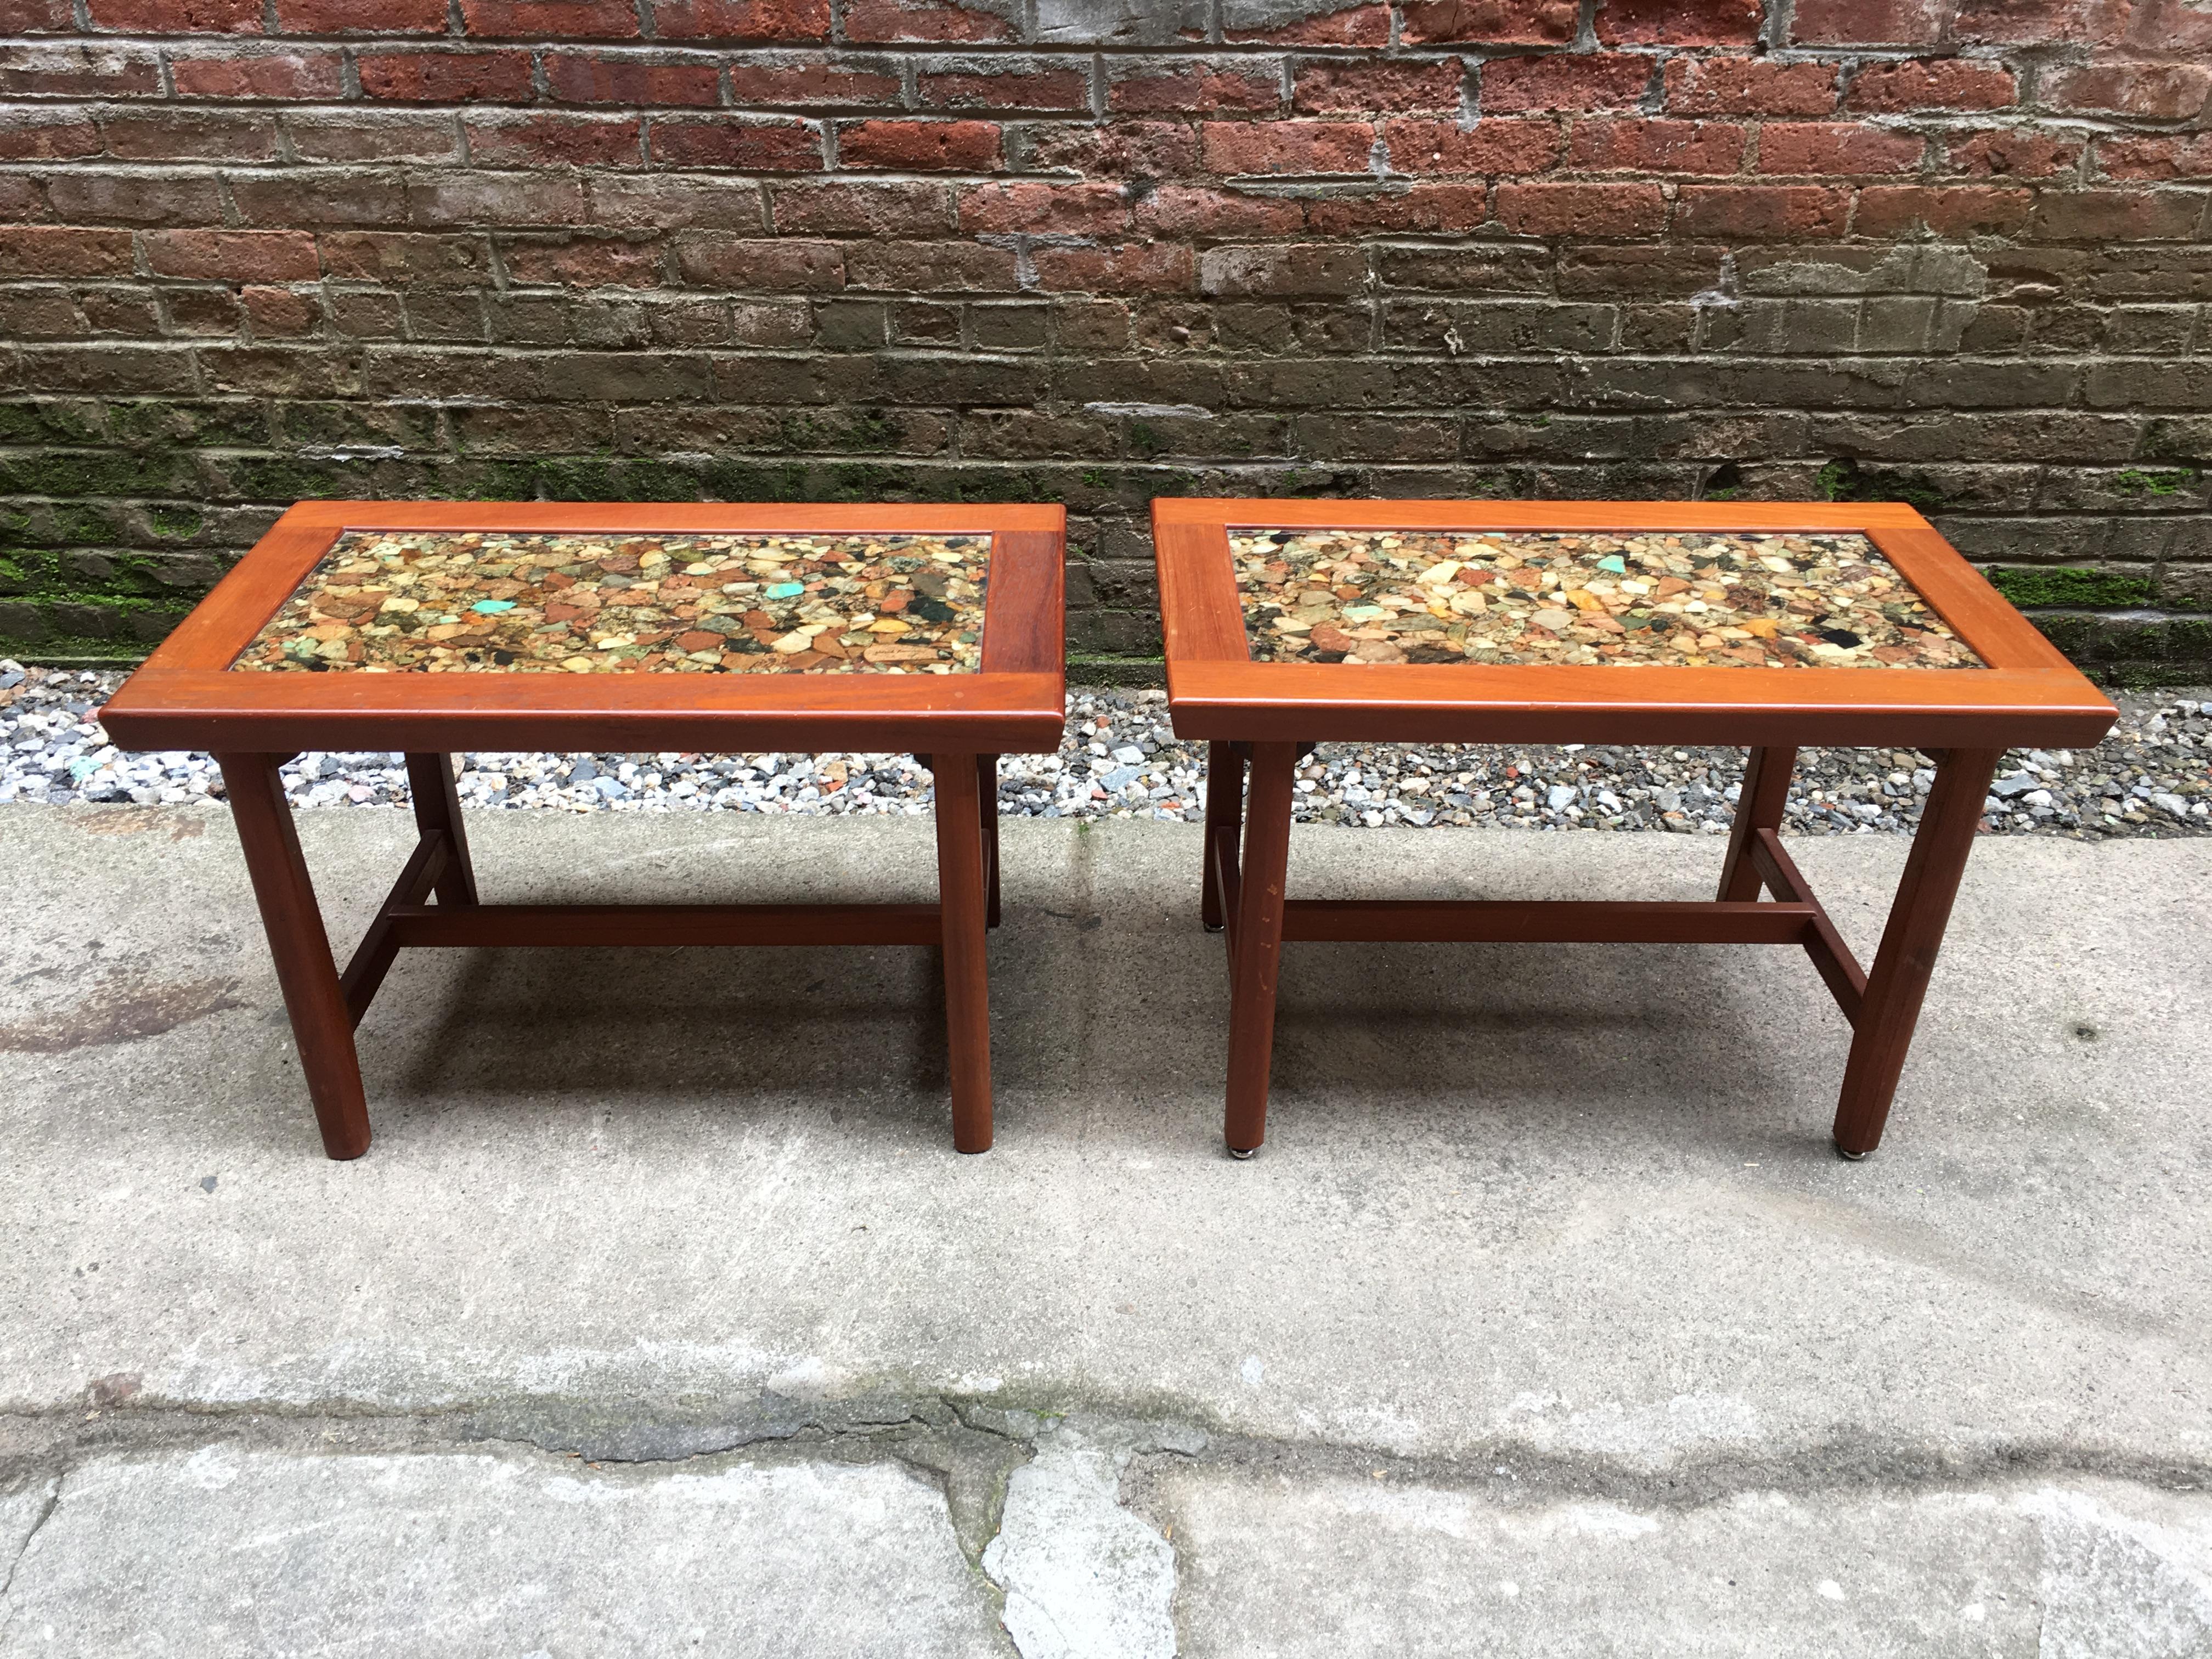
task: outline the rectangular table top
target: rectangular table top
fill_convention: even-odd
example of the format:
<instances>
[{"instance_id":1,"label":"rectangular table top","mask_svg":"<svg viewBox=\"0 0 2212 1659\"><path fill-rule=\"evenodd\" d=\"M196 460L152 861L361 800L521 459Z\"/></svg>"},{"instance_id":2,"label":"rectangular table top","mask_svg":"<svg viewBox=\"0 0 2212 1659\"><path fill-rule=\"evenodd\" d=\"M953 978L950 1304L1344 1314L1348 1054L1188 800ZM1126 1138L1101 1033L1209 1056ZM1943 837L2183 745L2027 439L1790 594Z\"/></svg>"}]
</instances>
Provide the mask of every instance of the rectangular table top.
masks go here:
<instances>
[{"instance_id":1,"label":"rectangular table top","mask_svg":"<svg viewBox=\"0 0 2212 1659\"><path fill-rule=\"evenodd\" d=\"M1056 747L1062 722L1064 511L1057 507L306 502L289 512L116 694L103 716L117 742L131 746L263 750L317 748L807 748L1027 752Z\"/></svg>"},{"instance_id":2,"label":"rectangular table top","mask_svg":"<svg viewBox=\"0 0 2212 1659\"><path fill-rule=\"evenodd\" d=\"M2094 744L2114 719L2113 707L1916 512L1905 505L1159 500L1153 509L1172 714L1180 735L1218 738L1759 743L1999 746Z\"/></svg>"}]
</instances>

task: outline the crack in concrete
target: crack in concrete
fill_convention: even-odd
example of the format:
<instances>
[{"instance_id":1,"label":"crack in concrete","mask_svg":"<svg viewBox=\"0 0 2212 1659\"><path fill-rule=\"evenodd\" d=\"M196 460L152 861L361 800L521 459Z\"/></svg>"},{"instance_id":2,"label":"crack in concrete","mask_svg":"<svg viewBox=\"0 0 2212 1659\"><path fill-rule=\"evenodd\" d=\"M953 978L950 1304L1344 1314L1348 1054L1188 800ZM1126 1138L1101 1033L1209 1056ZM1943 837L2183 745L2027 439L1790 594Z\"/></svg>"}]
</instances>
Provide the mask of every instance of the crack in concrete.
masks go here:
<instances>
[{"instance_id":1,"label":"crack in concrete","mask_svg":"<svg viewBox=\"0 0 2212 1659\"><path fill-rule=\"evenodd\" d=\"M769 1450L859 1461L890 1458L939 1473L947 1463L1000 1470L975 1488L999 1486L1066 1423L1086 1432L1136 1433L1143 1443L1128 1462L1133 1481L1161 1455L1322 1476L1355 1474L1504 1493L1692 1506L1744 1491L1841 1492L1888 1486L1942 1488L2039 1476L2103 1477L2176 1492L2212 1490L2212 1460L2100 1451L2051 1441L2009 1441L1964 1451L1888 1437L1878 1427L1841 1430L1821 1440L1768 1454L1721 1449L1650 1467L1603 1454L1534 1449L1523 1441L1496 1438L1446 1455L1402 1454L1358 1443L1249 1435L1215 1423L1076 1396L1020 1407L931 1393L808 1403L765 1393L747 1407L612 1421L608 1405L538 1396L412 1413L331 1401L313 1407L199 1405L137 1396L118 1404L0 1413L0 1480L54 1470L91 1452L186 1449L221 1437L280 1449L406 1453L502 1443L605 1466L652 1468Z\"/></svg>"},{"instance_id":2,"label":"crack in concrete","mask_svg":"<svg viewBox=\"0 0 2212 1659\"><path fill-rule=\"evenodd\" d=\"M2212 1462L2087 1451L2054 1441L1947 1450L1867 1431L1765 1455L1724 1450L1650 1469L1605 1455L1540 1451L1498 1441L1446 1455L1405 1455L1346 1443L1243 1435L1082 1401L1060 1409L1007 1406L933 1393L807 1402L767 1392L734 1407L526 1397L427 1413L191 1406L96 1387L71 1407L0 1415L0 1482L46 1480L46 1500L0 1580L0 1613L33 1540L58 1509L69 1477L95 1457L186 1454L217 1443L304 1455L443 1454L470 1447L574 1460L593 1472L656 1474L715 1462L896 1463L932 1481L943 1496L960 1553L1000 1610L1001 1631L1022 1659L1173 1659L1179 1576L1168 1474L1194 1466L1317 1487L1329 1482L1459 1493L1498 1510L1528 1512L1564 1502L1607 1502L1641 1510L1686 1512L1751 1493L1836 1498L1859 1492L1965 1493L2034 1480L2109 1479L2174 1493L2212 1491Z\"/></svg>"},{"instance_id":3,"label":"crack in concrete","mask_svg":"<svg viewBox=\"0 0 2212 1659\"><path fill-rule=\"evenodd\" d=\"M51 1476L45 1502L9 1562L4 1576L0 1576L0 1633L3 1633L12 1616L9 1593L15 1578L38 1534L58 1508L64 1482L68 1475L64 1468Z\"/></svg>"}]
</instances>

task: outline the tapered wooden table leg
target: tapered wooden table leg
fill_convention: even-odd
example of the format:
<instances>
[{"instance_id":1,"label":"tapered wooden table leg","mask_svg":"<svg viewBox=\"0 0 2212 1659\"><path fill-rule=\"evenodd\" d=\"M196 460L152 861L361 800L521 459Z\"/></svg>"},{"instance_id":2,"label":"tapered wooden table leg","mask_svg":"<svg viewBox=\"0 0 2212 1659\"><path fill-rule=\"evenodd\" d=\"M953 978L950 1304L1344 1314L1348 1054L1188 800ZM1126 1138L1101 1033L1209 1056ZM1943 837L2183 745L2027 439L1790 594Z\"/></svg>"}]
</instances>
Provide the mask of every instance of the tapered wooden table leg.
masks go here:
<instances>
[{"instance_id":1,"label":"tapered wooden table leg","mask_svg":"<svg viewBox=\"0 0 2212 1659\"><path fill-rule=\"evenodd\" d=\"M993 1144L987 953L987 910L984 837L981 817L978 759L972 755L933 755L942 941L955 1146L962 1152L985 1152Z\"/></svg>"},{"instance_id":2,"label":"tapered wooden table leg","mask_svg":"<svg viewBox=\"0 0 2212 1659\"><path fill-rule=\"evenodd\" d=\"M1757 870L1747 855L1759 830L1779 830L1784 816L1796 755L1796 748L1754 748L1749 751L1717 895L1722 902L1754 902L1759 897L1762 884Z\"/></svg>"},{"instance_id":3,"label":"tapered wooden table leg","mask_svg":"<svg viewBox=\"0 0 2212 1659\"><path fill-rule=\"evenodd\" d=\"M980 815L986 871L988 927L996 929L1001 923L1000 865L999 757L994 754L976 757Z\"/></svg>"},{"instance_id":4,"label":"tapered wooden table leg","mask_svg":"<svg viewBox=\"0 0 2212 1659\"><path fill-rule=\"evenodd\" d=\"M1239 912L1234 942L1225 1139L1232 1156L1248 1157L1264 1141L1275 1007L1286 887L1288 840L1291 819L1296 745L1289 743L1255 744L1251 750L1250 800L1245 821Z\"/></svg>"},{"instance_id":5,"label":"tapered wooden table leg","mask_svg":"<svg viewBox=\"0 0 2212 1659\"><path fill-rule=\"evenodd\" d=\"M415 814L420 831L427 837L433 830L442 830L447 837L452 854L433 890L441 905L472 905L478 902L473 870L461 817L450 755L440 753L409 753L405 757Z\"/></svg>"},{"instance_id":6,"label":"tapered wooden table leg","mask_svg":"<svg viewBox=\"0 0 2212 1659\"><path fill-rule=\"evenodd\" d=\"M1878 1147L1948 919L2002 750L1957 750L1938 757L1935 780L1869 977L1832 1130L1837 1148L1847 1158L1861 1158Z\"/></svg>"},{"instance_id":7,"label":"tapered wooden table leg","mask_svg":"<svg viewBox=\"0 0 2212 1659\"><path fill-rule=\"evenodd\" d=\"M1215 741L1208 744L1202 886L1202 923L1208 931L1220 932L1226 925L1214 853L1217 842L1225 842L1229 861L1232 862L1243 817L1244 760L1235 744Z\"/></svg>"},{"instance_id":8,"label":"tapered wooden table leg","mask_svg":"<svg viewBox=\"0 0 2212 1659\"><path fill-rule=\"evenodd\" d=\"M281 781L282 755L224 753L217 756L326 1152L333 1159L357 1158L369 1148L370 1127L348 1008Z\"/></svg>"}]
</instances>

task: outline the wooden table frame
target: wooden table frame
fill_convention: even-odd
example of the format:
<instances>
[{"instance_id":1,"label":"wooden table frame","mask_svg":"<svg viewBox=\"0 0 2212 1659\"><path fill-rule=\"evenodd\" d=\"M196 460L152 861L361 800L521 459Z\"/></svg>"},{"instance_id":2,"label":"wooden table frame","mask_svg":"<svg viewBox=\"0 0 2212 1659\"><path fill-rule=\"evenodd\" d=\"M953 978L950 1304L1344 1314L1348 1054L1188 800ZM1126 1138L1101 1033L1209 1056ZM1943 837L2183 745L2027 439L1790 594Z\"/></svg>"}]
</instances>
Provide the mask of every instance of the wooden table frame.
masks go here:
<instances>
[{"instance_id":1,"label":"wooden table frame","mask_svg":"<svg viewBox=\"0 0 2212 1659\"><path fill-rule=\"evenodd\" d=\"M343 1160L366 1152L371 1133L353 1034L400 950L408 946L674 945L910 945L939 946L944 963L955 1147L986 1151L993 1142L986 933L999 922L996 761L1001 752L1053 752L1064 730L1064 510L1058 507L314 502L292 508L118 691L102 714L112 740L128 749L209 749L220 763L327 1154ZM979 672L954 674L234 672L228 665L346 530L428 530L652 534L761 532L988 534L994 538ZM515 750L913 751L935 773L939 899L935 904L696 905L507 905L479 902L452 769L452 753L468 748ZM282 784L280 766L302 750L393 750L404 753L420 840L346 966L337 967Z\"/></svg>"},{"instance_id":2,"label":"wooden table frame","mask_svg":"<svg viewBox=\"0 0 2212 1659\"><path fill-rule=\"evenodd\" d=\"M1805 949L1854 1032L1832 1133L1838 1152L1859 1159L1878 1146L1996 766L2007 747L2094 745L2118 712L1913 509L1905 505L1159 500L1152 507L1173 729L1210 744L1201 921L1228 933L1232 989L1224 1138L1232 1156L1249 1157L1264 1140L1279 957L1284 942L1420 940L1787 944ZM1259 663L1251 661L1227 535L1231 528L1864 533L1988 666L1975 670ZM1688 902L1290 900L1285 890L1296 765L1317 741L1745 744L1751 753L1715 901ZM1856 962L1784 848L1779 831L1798 746L1917 747L1933 756L1936 775L1872 967Z\"/></svg>"}]
</instances>

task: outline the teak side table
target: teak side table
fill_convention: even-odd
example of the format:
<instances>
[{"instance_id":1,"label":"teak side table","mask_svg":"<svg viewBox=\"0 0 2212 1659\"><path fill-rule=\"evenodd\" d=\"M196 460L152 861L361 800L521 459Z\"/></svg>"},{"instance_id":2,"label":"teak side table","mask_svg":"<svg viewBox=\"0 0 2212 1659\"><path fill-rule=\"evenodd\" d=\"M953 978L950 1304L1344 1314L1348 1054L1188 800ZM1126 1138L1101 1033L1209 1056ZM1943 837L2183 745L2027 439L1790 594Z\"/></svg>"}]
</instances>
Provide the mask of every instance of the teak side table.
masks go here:
<instances>
[{"instance_id":1,"label":"teak side table","mask_svg":"<svg viewBox=\"0 0 2212 1659\"><path fill-rule=\"evenodd\" d=\"M327 1154L348 1159L366 1152L371 1136L353 1032L404 946L674 945L927 945L942 948L955 1146L981 1152L993 1142L985 932L998 922L996 757L1056 750L1063 727L1063 509L1042 506L581 505L315 501L292 508L115 694L102 718L120 746L214 750L221 765ZM935 773L939 901L936 904L701 905L509 905L478 902L450 757L463 750L915 751ZM280 765L304 749L404 751L421 839L348 964L335 963L281 782Z\"/></svg>"},{"instance_id":2,"label":"teak side table","mask_svg":"<svg viewBox=\"0 0 2212 1659\"><path fill-rule=\"evenodd\" d=\"M1264 1140L1279 953L1285 941L1729 942L1802 945L1855 1030L1832 1131L1838 1152L1858 1158L1877 1147L1995 769L2007 747L2094 745L2117 718L2113 707L1911 507L1891 505L1161 500L1152 509L1174 730L1209 743L1203 921L1228 933L1232 990L1224 1134L1231 1154L1248 1158ZM1716 899L1710 902L1344 902L1285 897L1296 764L1320 741L1747 745L1751 753ZM1861 968L1786 851L1778 835L1798 745L1915 747L1933 756L1936 774L1875 961Z\"/></svg>"}]
</instances>

